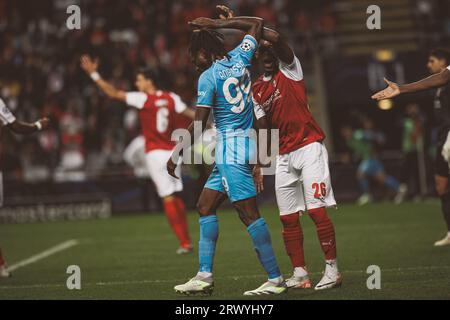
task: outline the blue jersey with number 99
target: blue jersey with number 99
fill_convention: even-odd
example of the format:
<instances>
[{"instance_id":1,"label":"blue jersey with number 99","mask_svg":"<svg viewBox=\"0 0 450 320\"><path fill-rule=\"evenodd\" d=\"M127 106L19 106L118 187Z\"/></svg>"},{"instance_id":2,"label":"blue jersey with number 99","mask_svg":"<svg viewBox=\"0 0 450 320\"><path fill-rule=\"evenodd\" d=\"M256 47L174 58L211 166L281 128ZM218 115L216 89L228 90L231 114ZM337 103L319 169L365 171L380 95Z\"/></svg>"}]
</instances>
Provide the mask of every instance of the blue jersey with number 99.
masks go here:
<instances>
[{"instance_id":1,"label":"blue jersey with number 99","mask_svg":"<svg viewBox=\"0 0 450 320\"><path fill-rule=\"evenodd\" d=\"M249 69L253 56L257 48L257 43L254 37L246 35L238 47L228 53L228 56L221 60L216 60L209 69L203 72L198 81L198 92L197 107L203 107L212 108L217 130L220 135L228 134L235 130L246 130L252 128L253 124L253 105L251 93L251 88L252 84Z\"/></svg>"}]
</instances>

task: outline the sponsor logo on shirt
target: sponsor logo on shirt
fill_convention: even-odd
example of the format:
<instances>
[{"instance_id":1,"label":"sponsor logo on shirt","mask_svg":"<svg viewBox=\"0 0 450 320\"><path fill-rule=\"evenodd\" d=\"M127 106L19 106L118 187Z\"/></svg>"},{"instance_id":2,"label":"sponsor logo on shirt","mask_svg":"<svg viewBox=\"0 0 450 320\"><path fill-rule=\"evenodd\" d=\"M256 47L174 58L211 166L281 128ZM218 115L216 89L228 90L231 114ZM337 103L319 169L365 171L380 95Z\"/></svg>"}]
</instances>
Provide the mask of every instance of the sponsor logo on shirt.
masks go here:
<instances>
[{"instance_id":1,"label":"sponsor logo on shirt","mask_svg":"<svg viewBox=\"0 0 450 320\"><path fill-rule=\"evenodd\" d=\"M277 88L273 94L264 102L261 105L264 111L268 111L271 109L272 103L281 98L282 96L280 90Z\"/></svg>"}]
</instances>

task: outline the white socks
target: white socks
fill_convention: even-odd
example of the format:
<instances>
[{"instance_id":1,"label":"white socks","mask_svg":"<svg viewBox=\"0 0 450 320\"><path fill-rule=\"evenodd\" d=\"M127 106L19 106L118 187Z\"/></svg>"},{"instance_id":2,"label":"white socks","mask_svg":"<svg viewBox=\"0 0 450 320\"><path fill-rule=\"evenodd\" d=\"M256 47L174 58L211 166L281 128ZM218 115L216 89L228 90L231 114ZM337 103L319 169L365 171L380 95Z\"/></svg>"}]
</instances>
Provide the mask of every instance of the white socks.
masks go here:
<instances>
[{"instance_id":1,"label":"white socks","mask_svg":"<svg viewBox=\"0 0 450 320\"><path fill-rule=\"evenodd\" d=\"M296 267L294 270L294 276L299 277L304 277L308 275L308 273L305 268L301 267Z\"/></svg>"},{"instance_id":2,"label":"white socks","mask_svg":"<svg viewBox=\"0 0 450 320\"><path fill-rule=\"evenodd\" d=\"M278 277L273 279L268 279L270 283L271 282L277 284L277 285L282 283L283 281L283 277L281 276Z\"/></svg>"},{"instance_id":3,"label":"white socks","mask_svg":"<svg viewBox=\"0 0 450 320\"><path fill-rule=\"evenodd\" d=\"M338 272L337 260L326 260L326 264L325 273L329 272L335 274L339 273Z\"/></svg>"},{"instance_id":4,"label":"white socks","mask_svg":"<svg viewBox=\"0 0 450 320\"><path fill-rule=\"evenodd\" d=\"M198 276L204 279L206 278L210 278L211 276L211 279L213 274L209 272L198 272L197 275Z\"/></svg>"}]
</instances>

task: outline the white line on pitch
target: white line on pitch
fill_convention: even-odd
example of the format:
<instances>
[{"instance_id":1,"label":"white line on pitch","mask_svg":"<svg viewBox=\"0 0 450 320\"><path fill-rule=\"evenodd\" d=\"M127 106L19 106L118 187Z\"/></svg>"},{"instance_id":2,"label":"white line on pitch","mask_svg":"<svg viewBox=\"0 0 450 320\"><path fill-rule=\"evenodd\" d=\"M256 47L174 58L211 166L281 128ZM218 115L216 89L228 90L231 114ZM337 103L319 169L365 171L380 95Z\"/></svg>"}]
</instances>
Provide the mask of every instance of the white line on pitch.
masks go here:
<instances>
[{"instance_id":1,"label":"white line on pitch","mask_svg":"<svg viewBox=\"0 0 450 320\"><path fill-rule=\"evenodd\" d=\"M83 283L83 286L109 286L132 285L166 283L170 283L186 281L186 277L182 279L165 279L143 280L129 280L119 281L87 283ZM446 270L450 269L450 266L417 266L419 267L397 268L392 268L382 269L382 272L396 272L400 273L411 272L418 272L428 270L428 271L435 270ZM38 289L66 287L66 284L37 284L33 285L2 286L0 286L0 289ZM250 275L234 276L219 276L214 279L229 280L235 280L257 278L264 278L264 274L248 274ZM349 273L364 274L366 270L345 270L341 271L344 275ZM322 272L313 272L309 275L317 275L322 274Z\"/></svg>"},{"instance_id":2,"label":"white line on pitch","mask_svg":"<svg viewBox=\"0 0 450 320\"><path fill-rule=\"evenodd\" d=\"M20 268L36 262L46 258L59 252L62 251L66 250L80 243L76 240L71 239L48 249L29 258L14 264L9 267L7 270L11 272Z\"/></svg>"}]
</instances>

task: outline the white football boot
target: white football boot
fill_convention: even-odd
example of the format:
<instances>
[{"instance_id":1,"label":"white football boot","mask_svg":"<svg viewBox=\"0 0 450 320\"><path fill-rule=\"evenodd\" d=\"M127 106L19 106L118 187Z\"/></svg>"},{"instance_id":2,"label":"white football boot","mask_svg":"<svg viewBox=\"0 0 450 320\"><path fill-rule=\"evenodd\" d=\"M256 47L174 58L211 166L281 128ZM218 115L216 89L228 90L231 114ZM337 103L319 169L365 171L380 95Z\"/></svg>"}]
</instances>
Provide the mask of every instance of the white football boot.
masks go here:
<instances>
[{"instance_id":1,"label":"white football boot","mask_svg":"<svg viewBox=\"0 0 450 320\"><path fill-rule=\"evenodd\" d=\"M308 289L312 287L312 283L307 272L305 268L304 268L299 267L294 270L292 277L291 277L285 281L287 288L291 289Z\"/></svg>"},{"instance_id":2,"label":"white football boot","mask_svg":"<svg viewBox=\"0 0 450 320\"><path fill-rule=\"evenodd\" d=\"M373 202L372 196L370 194L366 193L365 193L359 197L357 201L357 203L359 206L363 206L365 205Z\"/></svg>"},{"instance_id":3,"label":"white football boot","mask_svg":"<svg viewBox=\"0 0 450 320\"><path fill-rule=\"evenodd\" d=\"M340 287L342 283L342 276L339 272L337 268L337 264L335 260L333 261L332 262L331 260L326 262L326 266L324 274L322 278L319 283L315 286L315 290L322 290Z\"/></svg>"},{"instance_id":4,"label":"white football boot","mask_svg":"<svg viewBox=\"0 0 450 320\"><path fill-rule=\"evenodd\" d=\"M188 246L190 247L180 247L176 250L176 254L179 255L186 255L192 253L193 253L194 250L192 246Z\"/></svg>"},{"instance_id":5,"label":"white football boot","mask_svg":"<svg viewBox=\"0 0 450 320\"><path fill-rule=\"evenodd\" d=\"M267 295L271 295L280 294L286 292L287 288L285 283L281 277L279 277L281 278L275 281L268 281L261 285L261 286L254 290L244 292L244 296L250 296Z\"/></svg>"},{"instance_id":6,"label":"white football boot","mask_svg":"<svg viewBox=\"0 0 450 320\"><path fill-rule=\"evenodd\" d=\"M6 263L5 265L0 266L0 278L7 278L11 277L11 274L7 269Z\"/></svg>"},{"instance_id":7,"label":"white football boot","mask_svg":"<svg viewBox=\"0 0 450 320\"><path fill-rule=\"evenodd\" d=\"M203 277L200 273L193 278L184 284L178 285L174 287L175 292L182 294L189 295L202 294L211 295L214 288L214 284L212 276Z\"/></svg>"},{"instance_id":8,"label":"white football boot","mask_svg":"<svg viewBox=\"0 0 450 320\"><path fill-rule=\"evenodd\" d=\"M441 240L435 242L434 245L435 246L437 247L446 246L450 245L450 232L449 232L446 237Z\"/></svg>"},{"instance_id":9,"label":"white football boot","mask_svg":"<svg viewBox=\"0 0 450 320\"><path fill-rule=\"evenodd\" d=\"M400 204L404 201L408 191L407 185L405 184L401 184L399 187L398 191L394 199L394 204Z\"/></svg>"}]
</instances>

